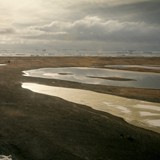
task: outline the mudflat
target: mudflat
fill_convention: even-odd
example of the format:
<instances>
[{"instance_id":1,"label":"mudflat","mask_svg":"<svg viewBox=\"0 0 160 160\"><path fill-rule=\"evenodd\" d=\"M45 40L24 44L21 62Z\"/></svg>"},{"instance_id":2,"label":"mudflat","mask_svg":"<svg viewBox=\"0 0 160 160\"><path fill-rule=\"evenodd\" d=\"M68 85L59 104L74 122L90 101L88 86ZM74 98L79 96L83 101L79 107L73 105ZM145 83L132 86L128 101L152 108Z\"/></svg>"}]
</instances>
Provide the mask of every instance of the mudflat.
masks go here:
<instances>
[{"instance_id":1,"label":"mudflat","mask_svg":"<svg viewBox=\"0 0 160 160\"><path fill-rule=\"evenodd\" d=\"M73 160L129 160L133 159L140 160L156 160L160 159L160 134L147 130L133 126L127 123L122 119L103 112L97 111L89 107L69 102L57 97L48 96L32 92L21 87L22 82L33 82L50 85L72 88L77 88L116 95L141 100L156 102L160 102L160 90L156 89L149 89L107 86L93 85L64 81L38 78L24 77L22 71L31 69L53 67L96 67L105 68L105 65L160 65L160 58L128 57L130 58L122 57L38 57L0 57L0 64L8 64L5 66L0 66L0 155L12 155L13 160ZM144 72L155 72L159 73L159 70L150 70L143 68L125 68L128 70L134 70Z\"/></svg>"}]
</instances>

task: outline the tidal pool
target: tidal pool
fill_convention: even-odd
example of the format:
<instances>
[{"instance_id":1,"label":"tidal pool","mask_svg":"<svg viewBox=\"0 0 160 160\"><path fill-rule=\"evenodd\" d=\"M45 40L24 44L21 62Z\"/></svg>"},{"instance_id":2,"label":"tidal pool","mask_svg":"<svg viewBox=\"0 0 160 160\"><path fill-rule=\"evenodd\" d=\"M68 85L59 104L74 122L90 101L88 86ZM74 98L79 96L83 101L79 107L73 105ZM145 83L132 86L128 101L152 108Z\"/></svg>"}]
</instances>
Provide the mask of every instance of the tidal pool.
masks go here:
<instances>
[{"instance_id":1,"label":"tidal pool","mask_svg":"<svg viewBox=\"0 0 160 160\"><path fill-rule=\"evenodd\" d=\"M0 64L0 66L6 66L6 64Z\"/></svg>"},{"instance_id":2,"label":"tidal pool","mask_svg":"<svg viewBox=\"0 0 160 160\"><path fill-rule=\"evenodd\" d=\"M140 68L147 69L160 70L160 66L154 65L147 65L149 66L141 65L105 65L105 67L114 68L124 69L125 68Z\"/></svg>"},{"instance_id":3,"label":"tidal pool","mask_svg":"<svg viewBox=\"0 0 160 160\"><path fill-rule=\"evenodd\" d=\"M0 155L0 160L12 160L12 156L11 155L7 156L3 155Z\"/></svg>"},{"instance_id":4,"label":"tidal pool","mask_svg":"<svg viewBox=\"0 0 160 160\"><path fill-rule=\"evenodd\" d=\"M127 87L142 88L156 89L160 89L160 74L156 73L152 73L146 72L148 73L141 72L117 70L113 69L99 68L76 67L63 67L61 68L42 68L33 70L23 71L24 75L24 76L37 77L45 78L50 79L55 79L68 81L81 83L92 84L104 85L117 86Z\"/></svg>"},{"instance_id":5,"label":"tidal pool","mask_svg":"<svg viewBox=\"0 0 160 160\"><path fill-rule=\"evenodd\" d=\"M158 103L147 102L143 101L126 98L116 96L112 95L95 92L86 90L78 89L65 88L61 87L50 86L34 83L22 83L22 88L31 90L32 91L38 93L61 98L67 101L79 104L88 106L96 110L98 110L109 113L111 114L122 118L129 123L134 125L154 131L160 133L160 104Z\"/></svg>"}]
</instances>

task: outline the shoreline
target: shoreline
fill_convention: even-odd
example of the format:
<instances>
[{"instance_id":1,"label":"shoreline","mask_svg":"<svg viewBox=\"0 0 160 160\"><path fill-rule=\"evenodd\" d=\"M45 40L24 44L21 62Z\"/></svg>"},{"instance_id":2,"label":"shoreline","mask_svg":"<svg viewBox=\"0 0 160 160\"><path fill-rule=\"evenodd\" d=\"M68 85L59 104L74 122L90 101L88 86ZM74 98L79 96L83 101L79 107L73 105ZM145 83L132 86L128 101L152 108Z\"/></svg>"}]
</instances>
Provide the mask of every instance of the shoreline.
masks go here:
<instances>
[{"instance_id":1,"label":"shoreline","mask_svg":"<svg viewBox=\"0 0 160 160\"><path fill-rule=\"evenodd\" d=\"M156 102L160 102L159 98L160 90L148 89L127 88L127 87L97 86L67 82L67 81L54 80L54 84L52 84L53 80L46 80L39 78L22 77L22 71L30 69L53 67L83 66L86 67L102 67L107 64L153 64L160 65L160 58L128 58L88 57L36 57L0 57L0 64L8 63L6 64L8 65L0 67L0 85L1 89L0 96L0 128L0 154L10 154L18 160L27 160L31 159L35 160L44 159L53 159L58 160L62 159L67 160L86 160L86 158L95 160L100 159L105 160L109 158L116 160L128 160L132 158L146 159L155 159L160 157L160 134L130 125L120 118L111 115L107 113L103 113L82 105L75 104L56 97L51 97L31 92L32 91L21 89L21 82L37 82L44 84L74 88L78 88L116 95L120 96Z\"/></svg>"}]
</instances>

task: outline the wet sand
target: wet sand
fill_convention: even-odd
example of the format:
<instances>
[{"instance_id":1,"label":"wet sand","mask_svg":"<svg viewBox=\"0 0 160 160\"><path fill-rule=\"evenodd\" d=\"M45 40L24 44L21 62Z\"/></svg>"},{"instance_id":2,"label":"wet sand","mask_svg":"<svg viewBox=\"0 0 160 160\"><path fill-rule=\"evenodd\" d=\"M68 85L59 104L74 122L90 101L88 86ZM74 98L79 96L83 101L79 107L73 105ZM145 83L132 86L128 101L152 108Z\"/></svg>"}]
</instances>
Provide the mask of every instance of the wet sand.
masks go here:
<instances>
[{"instance_id":1,"label":"wet sand","mask_svg":"<svg viewBox=\"0 0 160 160\"><path fill-rule=\"evenodd\" d=\"M91 85L67 82L67 81L53 80L26 77L22 76L22 71L31 69L51 67L103 67L108 64L113 65L121 65L125 64L130 65L160 65L160 58L120 58L88 57L23 57L0 57L0 64L8 64L5 66L0 66L0 134L0 155L12 155L13 159L20 160L73 160L106 160L110 159L117 160L128 160L132 159L141 160L158 160L160 157L160 134L130 125L121 119L106 113L94 110L86 106L75 104L56 97L52 97L39 94L21 88L21 82L38 82L41 84L84 89L103 93L107 93L120 96L155 102L160 102L160 90L152 89L144 89L121 87ZM146 72L147 69L142 68L138 70Z\"/></svg>"}]
</instances>

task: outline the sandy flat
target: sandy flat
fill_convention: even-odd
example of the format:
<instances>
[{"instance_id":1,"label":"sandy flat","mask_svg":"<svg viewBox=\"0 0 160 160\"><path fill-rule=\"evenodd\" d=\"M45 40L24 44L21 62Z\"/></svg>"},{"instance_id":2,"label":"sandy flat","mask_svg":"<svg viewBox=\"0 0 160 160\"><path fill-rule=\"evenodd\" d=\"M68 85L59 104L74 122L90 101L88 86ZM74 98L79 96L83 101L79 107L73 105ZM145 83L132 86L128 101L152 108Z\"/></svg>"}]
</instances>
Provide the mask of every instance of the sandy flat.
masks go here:
<instances>
[{"instance_id":1,"label":"sandy flat","mask_svg":"<svg viewBox=\"0 0 160 160\"><path fill-rule=\"evenodd\" d=\"M22 76L22 71L32 69L54 67L103 67L108 64L113 65L134 64L138 65L142 64L147 65L160 65L160 58L126 58L120 57L118 58L98 57L19 57L0 57L0 64L8 64L0 69L0 151L1 155L10 155L17 160L41 160L45 159L52 160L99 160L97 159L105 160L109 159L116 160L120 160L141 159L149 160L154 159L159 159L160 155L160 134L147 130L133 126L127 123L122 119L106 113L98 111L86 106L67 101L57 97L52 97L32 92L32 91L21 88L22 83L26 82L43 84L46 85L81 89L125 97L137 99L144 101L160 102L159 96L160 94L160 90L121 87L105 86L83 84L57 80L53 80L27 77ZM129 111L124 108L117 106L120 111L127 112ZM148 123L157 125L158 121L148 121ZM138 71L145 72L148 70L142 68Z\"/></svg>"}]
</instances>

